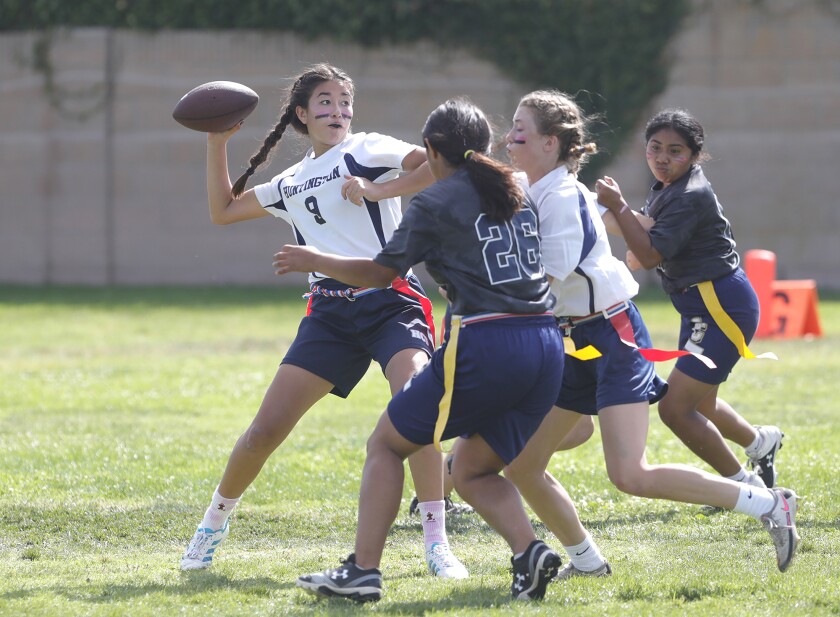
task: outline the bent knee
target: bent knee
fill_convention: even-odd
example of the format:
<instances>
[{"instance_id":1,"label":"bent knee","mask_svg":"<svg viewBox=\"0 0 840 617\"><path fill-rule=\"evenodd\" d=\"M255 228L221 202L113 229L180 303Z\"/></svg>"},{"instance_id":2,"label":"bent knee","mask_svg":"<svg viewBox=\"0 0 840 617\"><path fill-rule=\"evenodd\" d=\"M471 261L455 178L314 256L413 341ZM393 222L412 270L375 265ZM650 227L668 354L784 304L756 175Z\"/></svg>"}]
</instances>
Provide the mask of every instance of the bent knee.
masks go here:
<instances>
[{"instance_id":1,"label":"bent knee","mask_svg":"<svg viewBox=\"0 0 840 617\"><path fill-rule=\"evenodd\" d=\"M594 423L591 416L582 416L575 426L564 438L557 446L557 451L571 450L581 445L590 439L594 433Z\"/></svg>"},{"instance_id":2,"label":"bent knee","mask_svg":"<svg viewBox=\"0 0 840 617\"><path fill-rule=\"evenodd\" d=\"M505 467L503 471L506 478L521 490L525 490L529 487L537 486L545 481L545 469L530 468L523 465L518 465L516 460L513 463Z\"/></svg>"},{"instance_id":3,"label":"bent knee","mask_svg":"<svg viewBox=\"0 0 840 617\"><path fill-rule=\"evenodd\" d=\"M635 496L647 496L650 491L647 475L640 469L623 469L621 470L608 470L608 475L610 480L617 489L627 494Z\"/></svg>"}]
</instances>

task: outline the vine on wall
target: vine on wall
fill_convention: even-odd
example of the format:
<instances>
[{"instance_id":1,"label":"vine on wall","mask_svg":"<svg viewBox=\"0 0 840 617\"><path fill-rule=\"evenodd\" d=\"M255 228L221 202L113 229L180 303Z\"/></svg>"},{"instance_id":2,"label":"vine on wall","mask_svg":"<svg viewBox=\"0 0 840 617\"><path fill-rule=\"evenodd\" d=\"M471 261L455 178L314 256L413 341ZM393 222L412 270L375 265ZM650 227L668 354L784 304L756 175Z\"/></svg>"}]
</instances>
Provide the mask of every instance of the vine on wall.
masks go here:
<instances>
[{"instance_id":1,"label":"vine on wall","mask_svg":"<svg viewBox=\"0 0 840 617\"><path fill-rule=\"evenodd\" d=\"M667 45L691 10L691 0L623 0L615 3L602 0L345 0L341 2L318 2L314 0L186 0L179 2L141 0L0 0L0 30L49 30L56 27L96 26L148 30L173 29L219 30L241 29L292 32L312 40L322 37L371 47L428 40L445 49L465 49L491 62L526 89L554 88L576 95L586 113L600 117L603 122L594 135L604 156L594 157L582 175L594 178L635 126L651 100L665 88L668 65ZM48 55L36 49L33 56L49 87L55 88Z\"/></svg>"}]
</instances>

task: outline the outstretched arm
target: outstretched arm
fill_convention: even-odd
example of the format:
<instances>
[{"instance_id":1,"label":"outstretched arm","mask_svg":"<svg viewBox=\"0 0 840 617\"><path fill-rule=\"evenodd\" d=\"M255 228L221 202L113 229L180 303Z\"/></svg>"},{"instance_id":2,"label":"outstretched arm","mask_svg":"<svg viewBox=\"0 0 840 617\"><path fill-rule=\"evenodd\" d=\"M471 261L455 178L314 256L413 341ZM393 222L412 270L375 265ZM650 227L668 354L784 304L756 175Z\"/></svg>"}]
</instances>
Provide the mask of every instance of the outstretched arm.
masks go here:
<instances>
[{"instance_id":1,"label":"outstretched arm","mask_svg":"<svg viewBox=\"0 0 840 617\"><path fill-rule=\"evenodd\" d=\"M596 191L599 203L608 208L619 228L629 249L633 253L640 264L646 269L651 269L657 266L662 260L662 256L653 245L647 230L637 218L622 196L619 185L611 178L606 176L596 182Z\"/></svg>"},{"instance_id":2,"label":"outstretched arm","mask_svg":"<svg viewBox=\"0 0 840 617\"><path fill-rule=\"evenodd\" d=\"M322 253L314 247L306 246L284 245L280 251L274 255L273 263L275 272L278 276L292 272L318 272L347 284L362 287L374 287L381 288L388 287L395 278L399 275L398 271L381 265L369 258L354 258Z\"/></svg>"},{"instance_id":3,"label":"outstretched arm","mask_svg":"<svg viewBox=\"0 0 840 617\"><path fill-rule=\"evenodd\" d=\"M427 163L425 150L421 148L416 148L404 157L402 165L407 172L392 180L380 184L357 176L345 176L346 181L342 188L342 197L356 204L361 206L363 197L371 201L379 201L383 199L415 193L431 185L435 180Z\"/></svg>"},{"instance_id":4,"label":"outstretched arm","mask_svg":"<svg viewBox=\"0 0 840 617\"><path fill-rule=\"evenodd\" d=\"M207 140L207 189L211 222L218 225L225 225L241 221L267 216L268 214L259 202L253 190L248 190L237 199L233 199L231 194L232 184L229 176L226 147L227 142L234 133L239 130L240 124L229 130L221 133L208 133Z\"/></svg>"}]
</instances>

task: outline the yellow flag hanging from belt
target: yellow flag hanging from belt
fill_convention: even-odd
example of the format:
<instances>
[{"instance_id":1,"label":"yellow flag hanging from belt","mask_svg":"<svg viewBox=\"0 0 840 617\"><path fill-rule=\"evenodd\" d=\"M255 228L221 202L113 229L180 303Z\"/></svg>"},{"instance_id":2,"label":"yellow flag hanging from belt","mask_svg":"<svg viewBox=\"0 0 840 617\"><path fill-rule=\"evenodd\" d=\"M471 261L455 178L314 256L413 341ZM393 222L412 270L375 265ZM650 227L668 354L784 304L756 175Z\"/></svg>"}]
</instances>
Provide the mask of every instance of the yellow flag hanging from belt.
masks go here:
<instances>
[{"instance_id":1,"label":"yellow flag hanging from belt","mask_svg":"<svg viewBox=\"0 0 840 617\"><path fill-rule=\"evenodd\" d=\"M711 281L704 281L697 285L699 291L705 305L715 322L729 339L736 347L740 355L746 359L778 359L774 353L768 352L756 356L747 346L744 336L739 327L725 311L721 305Z\"/></svg>"},{"instance_id":2,"label":"yellow flag hanging from belt","mask_svg":"<svg viewBox=\"0 0 840 617\"><path fill-rule=\"evenodd\" d=\"M440 401L438 416L434 431L433 442L437 451L443 452L440 442L449 417L454 384L458 337L461 325L461 316L452 316L450 326L449 338L444 353L443 365L444 371L444 392Z\"/></svg>"},{"instance_id":3,"label":"yellow flag hanging from belt","mask_svg":"<svg viewBox=\"0 0 840 617\"><path fill-rule=\"evenodd\" d=\"M577 359L585 361L595 359L603 355L592 345L588 345L578 350L575 344L569 336L564 336L563 339L565 353Z\"/></svg>"}]
</instances>

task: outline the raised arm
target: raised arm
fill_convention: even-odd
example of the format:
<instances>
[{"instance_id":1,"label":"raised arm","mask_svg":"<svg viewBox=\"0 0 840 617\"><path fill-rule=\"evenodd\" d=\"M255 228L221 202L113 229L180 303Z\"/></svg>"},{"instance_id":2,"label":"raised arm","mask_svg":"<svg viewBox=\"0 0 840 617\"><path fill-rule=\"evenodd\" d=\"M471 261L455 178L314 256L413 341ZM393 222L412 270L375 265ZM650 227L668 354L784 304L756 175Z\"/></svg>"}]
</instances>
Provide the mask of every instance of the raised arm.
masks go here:
<instances>
[{"instance_id":1,"label":"raised arm","mask_svg":"<svg viewBox=\"0 0 840 617\"><path fill-rule=\"evenodd\" d=\"M629 249L644 269L651 269L657 266L662 260L662 256L653 245L647 230L629 207L622 195L618 184L611 178L606 176L596 182L596 191L599 203L606 207L612 215Z\"/></svg>"},{"instance_id":2,"label":"raised arm","mask_svg":"<svg viewBox=\"0 0 840 617\"><path fill-rule=\"evenodd\" d=\"M229 176L226 146L228 140L241 127L238 125L228 131L221 133L208 133L207 140L207 188L210 217L213 224L222 225L263 217L269 215L258 201L253 189L249 189L237 199L233 199L231 194L232 184Z\"/></svg>"}]
</instances>

